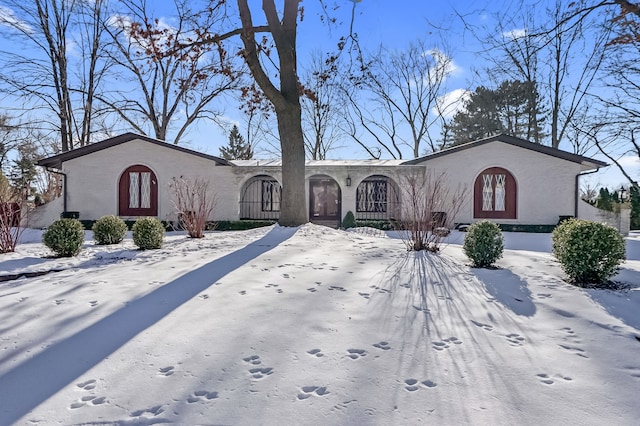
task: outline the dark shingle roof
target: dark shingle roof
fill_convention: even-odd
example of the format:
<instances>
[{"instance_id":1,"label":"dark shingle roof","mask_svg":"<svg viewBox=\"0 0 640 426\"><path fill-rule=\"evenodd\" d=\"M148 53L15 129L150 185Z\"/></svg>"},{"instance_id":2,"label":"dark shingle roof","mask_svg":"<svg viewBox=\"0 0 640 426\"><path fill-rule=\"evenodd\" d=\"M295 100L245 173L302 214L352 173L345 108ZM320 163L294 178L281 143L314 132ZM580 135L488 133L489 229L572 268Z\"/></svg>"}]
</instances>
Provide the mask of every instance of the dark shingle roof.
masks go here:
<instances>
[{"instance_id":1,"label":"dark shingle roof","mask_svg":"<svg viewBox=\"0 0 640 426\"><path fill-rule=\"evenodd\" d=\"M135 139L141 140L185 153L208 159L213 161L218 165L232 165L230 162L218 157L202 153L146 136L140 135L133 133L124 133L124 134L110 138L100 142L95 143L50 157L39 160L36 164L43 167L60 168L63 162L73 159L128 142Z\"/></svg>"},{"instance_id":2,"label":"dark shingle roof","mask_svg":"<svg viewBox=\"0 0 640 426\"><path fill-rule=\"evenodd\" d=\"M497 141L522 148L527 149L576 163L589 165L595 168L609 166L606 162L575 154L564 151L547 146L538 144L519 138L503 134L498 135L474 141L459 145L423 156L403 163L407 165L416 164L435 158L447 155L483 145L489 143Z\"/></svg>"}]
</instances>

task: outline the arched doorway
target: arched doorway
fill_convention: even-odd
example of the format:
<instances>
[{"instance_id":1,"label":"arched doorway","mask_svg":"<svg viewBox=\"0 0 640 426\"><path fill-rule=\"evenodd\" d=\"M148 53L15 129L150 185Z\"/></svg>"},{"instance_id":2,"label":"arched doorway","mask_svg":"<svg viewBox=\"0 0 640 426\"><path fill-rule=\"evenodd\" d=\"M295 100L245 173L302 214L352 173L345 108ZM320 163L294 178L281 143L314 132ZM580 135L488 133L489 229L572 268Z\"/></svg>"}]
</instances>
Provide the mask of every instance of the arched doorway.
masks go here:
<instances>
[{"instance_id":1,"label":"arched doorway","mask_svg":"<svg viewBox=\"0 0 640 426\"><path fill-rule=\"evenodd\" d=\"M143 165L135 165L127 168L120 177L119 184L119 203L118 214L121 216L158 216L158 185L155 173L149 168Z\"/></svg>"},{"instance_id":2,"label":"arched doorway","mask_svg":"<svg viewBox=\"0 0 640 426\"><path fill-rule=\"evenodd\" d=\"M332 178L323 176L311 177L309 183L309 219L311 222L336 227L340 225L341 219L341 190L337 182Z\"/></svg>"}]
</instances>

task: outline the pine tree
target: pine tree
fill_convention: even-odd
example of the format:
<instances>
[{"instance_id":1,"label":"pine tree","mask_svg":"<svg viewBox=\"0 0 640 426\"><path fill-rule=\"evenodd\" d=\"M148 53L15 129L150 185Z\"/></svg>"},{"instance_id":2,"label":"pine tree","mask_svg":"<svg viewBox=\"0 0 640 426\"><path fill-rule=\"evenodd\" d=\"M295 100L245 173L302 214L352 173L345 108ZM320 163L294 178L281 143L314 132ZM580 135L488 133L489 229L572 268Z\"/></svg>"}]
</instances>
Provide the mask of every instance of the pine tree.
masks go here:
<instances>
[{"instance_id":1,"label":"pine tree","mask_svg":"<svg viewBox=\"0 0 640 426\"><path fill-rule=\"evenodd\" d=\"M493 90L480 86L470 96L463 110L459 111L447 127L447 134L451 136L444 142L448 145L456 145L502 133L540 143L542 136L541 122L543 122L541 106L536 83L506 80L497 89Z\"/></svg>"},{"instance_id":2,"label":"pine tree","mask_svg":"<svg viewBox=\"0 0 640 426\"><path fill-rule=\"evenodd\" d=\"M246 143L243 137L240 133L238 128L235 124L229 133L229 144L225 147L220 147L220 153L223 158L227 160L248 160L253 158L253 151L250 144Z\"/></svg>"},{"instance_id":3,"label":"pine tree","mask_svg":"<svg viewBox=\"0 0 640 426\"><path fill-rule=\"evenodd\" d=\"M615 193L610 193L607 188L600 188L599 196L596 202L596 207L600 209L609 211L613 211L613 204L617 197Z\"/></svg>"},{"instance_id":4,"label":"pine tree","mask_svg":"<svg viewBox=\"0 0 640 426\"><path fill-rule=\"evenodd\" d=\"M632 185L629 190L629 196L631 207L631 214L630 221L631 229L635 230L640 229L640 191L637 185Z\"/></svg>"},{"instance_id":5,"label":"pine tree","mask_svg":"<svg viewBox=\"0 0 640 426\"><path fill-rule=\"evenodd\" d=\"M33 182L36 176L36 170L34 161L29 158L23 156L18 159L14 160L8 176L12 186L20 195L20 199L27 200L34 196L36 192L35 188L33 186Z\"/></svg>"}]
</instances>

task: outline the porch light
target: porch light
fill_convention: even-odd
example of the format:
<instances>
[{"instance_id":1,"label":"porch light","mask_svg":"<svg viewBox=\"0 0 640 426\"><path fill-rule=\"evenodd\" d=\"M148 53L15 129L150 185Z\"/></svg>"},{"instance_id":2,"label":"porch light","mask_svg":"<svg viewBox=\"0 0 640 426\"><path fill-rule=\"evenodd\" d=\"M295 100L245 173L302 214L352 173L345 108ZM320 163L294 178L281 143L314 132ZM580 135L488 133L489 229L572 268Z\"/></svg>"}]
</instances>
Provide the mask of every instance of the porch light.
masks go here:
<instances>
[{"instance_id":1,"label":"porch light","mask_svg":"<svg viewBox=\"0 0 640 426\"><path fill-rule=\"evenodd\" d=\"M346 179L346 186L350 187L352 182L350 176L348 175Z\"/></svg>"},{"instance_id":2,"label":"porch light","mask_svg":"<svg viewBox=\"0 0 640 426\"><path fill-rule=\"evenodd\" d=\"M624 202L626 198L626 194L627 190L621 185L622 186L618 189L618 193L620 201L620 202Z\"/></svg>"}]
</instances>

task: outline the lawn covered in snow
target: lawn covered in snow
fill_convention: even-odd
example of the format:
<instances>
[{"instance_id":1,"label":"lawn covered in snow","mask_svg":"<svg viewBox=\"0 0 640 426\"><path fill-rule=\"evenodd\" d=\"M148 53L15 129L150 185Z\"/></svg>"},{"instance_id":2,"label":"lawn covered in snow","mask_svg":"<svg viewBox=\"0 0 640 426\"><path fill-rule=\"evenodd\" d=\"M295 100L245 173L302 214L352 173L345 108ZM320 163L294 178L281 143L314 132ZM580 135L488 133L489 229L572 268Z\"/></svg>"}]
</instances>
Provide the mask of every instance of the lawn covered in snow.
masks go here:
<instances>
[{"instance_id":1,"label":"lawn covered in snow","mask_svg":"<svg viewBox=\"0 0 640 426\"><path fill-rule=\"evenodd\" d=\"M196 241L181 234L168 234L162 250L136 251L130 238L116 246L94 246L90 233L79 257L57 260L40 242L40 231L27 231L15 253L0 255L0 276L59 269L49 274L0 282L0 424L96 424L139 425L163 423L188 424L345 425L486 424L637 425L640 413L640 234L627 237L628 258L616 280L627 284L627 291L581 289L564 283L561 269L550 253L550 234L505 233L506 252L494 270L470 268L461 248L464 234L454 232L439 255L409 252L396 235L368 229L347 232L309 224L298 228L270 227L246 231L210 233Z\"/></svg>"}]
</instances>

